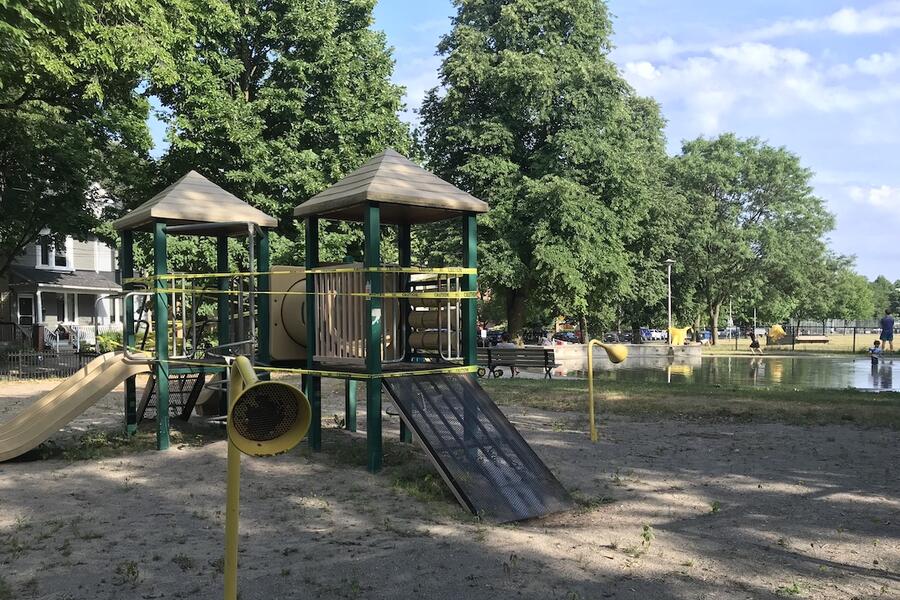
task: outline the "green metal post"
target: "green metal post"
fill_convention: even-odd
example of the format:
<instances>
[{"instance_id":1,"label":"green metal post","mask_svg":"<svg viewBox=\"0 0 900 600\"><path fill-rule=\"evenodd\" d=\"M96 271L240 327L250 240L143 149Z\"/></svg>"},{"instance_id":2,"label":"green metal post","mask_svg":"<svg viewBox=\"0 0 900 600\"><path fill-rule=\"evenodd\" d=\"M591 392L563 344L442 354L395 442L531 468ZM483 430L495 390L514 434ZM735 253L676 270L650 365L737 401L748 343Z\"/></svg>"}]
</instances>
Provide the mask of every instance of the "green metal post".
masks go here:
<instances>
[{"instance_id":1,"label":"green metal post","mask_svg":"<svg viewBox=\"0 0 900 600\"><path fill-rule=\"evenodd\" d=\"M257 357L258 362L267 365L271 362L270 347L270 297L268 293L270 289L270 276L266 273L270 271L269 229L261 228L258 235L257 268L258 272L263 274L259 275L257 289L259 293L256 305L257 313L258 346Z\"/></svg>"},{"instance_id":2,"label":"green metal post","mask_svg":"<svg viewBox=\"0 0 900 600\"><path fill-rule=\"evenodd\" d=\"M221 292L217 299L217 343L222 346L232 342L230 328L231 324L230 313L231 302L229 294L224 293L229 290L229 279L225 277L218 277L217 282L217 287ZM216 272L221 273L229 273L228 235L218 235L216 239ZM227 415L227 396L223 393L219 393L219 415Z\"/></svg>"},{"instance_id":3,"label":"green metal post","mask_svg":"<svg viewBox=\"0 0 900 600\"><path fill-rule=\"evenodd\" d=\"M464 364L468 366L477 364L476 337L476 299L462 299L462 334L463 358ZM468 213L463 218L463 268L477 268L477 222L475 213ZM463 414L463 432L464 444L470 452L474 452L474 448L469 447L468 442L473 439L476 426L475 417L472 406L467 403L464 407ZM462 291L477 291L477 276L473 274L467 274L462 277Z\"/></svg>"},{"instance_id":4,"label":"green metal post","mask_svg":"<svg viewBox=\"0 0 900 600\"><path fill-rule=\"evenodd\" d=\"M164 290L167 286L166 280L159 277L167 274L167 255L166 224L156 221L153 225L154 253L154 274L156 291L154 295L154 314L156 361L157 425L157 450L163 450L168 449L170 444L169 433L169 374L168 299Z\"/></svg>"},{"instance_id":5,"label":"green metal post","mask_svg":"<svg viewBox=\"0 0 900 600\"><path fill-rule=\"evenodd\" d=\"M398 251L400 267L410 267L412 262L411 251L411 224L398 224ZM410 360L408 319L410 308L408 299L400 299L400 330L403 337L403 360ZM411 443L412 439L411 433L408 429L405 422L401 418L400 425L400 442ZM406 274L400 274L400 291L409 292L410 275Z\"/></svg>"},{"instance_id":6,"label":"green metal post","mask_svg":"<svg viewBox=\"0 0 900 600\"><path fill-rule=\"evenodd\" d=\"M348 431L357 432L357 395L358 381L349 378L345 383L345 427Z\"/></svg>"},{"instance_id":7,"label":"green metal post","mask_svg":"<svg viewBox=\"0 0 900 600\"><path fill-rule=\"evenodd\" d=\"M476 321L477 317L476 308L476 298L462 300L462 327L463 357L465 365L473 365L477 364L476 337ZM477 268L477 223L475 214L471 213L463 217L463 236L464 240L463 267L468 268ZM462 287L464 291L477 291L477 274L468 274L463 276Z\"/></svg>"},{"instance_id":8,"label":"green metal post","mask_svg":"<svg viewBox=\"0 0 900 600\"><path fill-rule=\"evenodd\" d=\"M377 377L367 379L367 440L368 470L374 473L382 468L382 418L381 397L382 379ZM366 299L366 320L370 323L366 330L365 342L366 352L366 371L371 375L378 375L382 374L381 353L382 329L382 298L375 296L371 296ZM380 267L380 206L374 202L369 202L365 209L364 226L365 246L364 267ZM374 272L366 273L366 287L369 294L382 294L382 274Z\"/></svg>"},{"instance_id":9,"label":"green metal post","mask_svg":"<svg viewBox=\"0 0 900 600\"><path fill-rule=\"evenodd\" d=\"M309 443L312 450L317 451L321 450L321 416L320 377L309 374L306 378L305 393L311 405L311 423L308 434ZM315 277L310 274L306 274L306 287L307 295L305 304L306 308L307 354L307 368L315 369L314 358L316 353L317 323L315 296ZM307 270L317 268L319 261L319 229L318 218L309 216L306 220L306 241L305 266Z\"/></svg>"},{"instance_id":10,"label":"green metal post","mask_svg":"<svg viewBox=\"0 0 900 600\"><path fill-rule=\"evenodd\" d=\"M132 435L137 432L136 389L136 377L129 377L125 383L125 403L124 407L125 421L125 430L127 435ZM132 230L122 231L121 239L122 250L121 255L121 277L125 291L130 289L130 284L124 284L125 280L134 276L133 243L133 234ZM134 300L130 297L124 301L124 330L123 341L126 350L134 349L135 345Z\"/></svg>"},{"instance_id":11,"label":"green metal post","mask_svg":"<svg viewBox=\"0 0 900 600\"><path fill-rule=\"evenodd\" d=\"M356 393L360 383L354 379L347 379L344 383L344 428L348 431L356 432ZM356 261L348 254L344 256L344 264L351 264Z\"/></svg>"}]
</instances>

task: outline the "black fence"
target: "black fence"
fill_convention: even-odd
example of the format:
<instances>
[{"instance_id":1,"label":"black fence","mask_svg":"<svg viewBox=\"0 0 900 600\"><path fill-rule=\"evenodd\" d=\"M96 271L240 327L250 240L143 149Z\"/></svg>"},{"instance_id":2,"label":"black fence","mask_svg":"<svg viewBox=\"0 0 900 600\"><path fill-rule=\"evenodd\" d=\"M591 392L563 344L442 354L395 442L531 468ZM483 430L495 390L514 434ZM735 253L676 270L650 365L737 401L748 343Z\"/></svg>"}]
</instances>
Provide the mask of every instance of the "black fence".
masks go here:
<instances>
[{"instance_id":1,"label":"black fence","mask_svg":"<svg viewBox=\"0 0 900 600\"><path fill-rule=\"evenodd\" d=\"M95 353L67 353L20 351L0 353L0 380L24 380L62 378L70 376L99 355Z\"/></svg>"}]
</instances>

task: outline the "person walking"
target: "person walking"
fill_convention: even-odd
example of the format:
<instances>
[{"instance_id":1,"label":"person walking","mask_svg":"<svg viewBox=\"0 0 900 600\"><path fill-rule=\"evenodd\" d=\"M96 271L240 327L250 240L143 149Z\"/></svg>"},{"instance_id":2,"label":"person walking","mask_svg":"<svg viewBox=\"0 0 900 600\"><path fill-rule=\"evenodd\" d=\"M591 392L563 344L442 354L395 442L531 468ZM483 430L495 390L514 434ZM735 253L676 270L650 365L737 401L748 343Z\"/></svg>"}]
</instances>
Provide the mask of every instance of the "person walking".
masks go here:
<instances>
[{"instance_id":1,"label":"person walking","mask_svg":"<svg viewBox=\"0 0 900 600\"><path fill-rule=\"evenodd\" d=\"M752 354L757 354L762 355L763 353L757 336L755 330L751 330L749 335L751 342L749 347Z\"/></svg>"},{"instance_id":2,"label":"person walking","mask_svg":"<svg viewBox=\"0 0 900 600\"><path fill-rule=\"evenodd\" d=\"M885 309L885 316L881 319L880 324L881 328L880 339L882 342L882 351L888 351L888 346L890 352L893 352L894 319L890 309Z\"/></svg>"}]
</instances>

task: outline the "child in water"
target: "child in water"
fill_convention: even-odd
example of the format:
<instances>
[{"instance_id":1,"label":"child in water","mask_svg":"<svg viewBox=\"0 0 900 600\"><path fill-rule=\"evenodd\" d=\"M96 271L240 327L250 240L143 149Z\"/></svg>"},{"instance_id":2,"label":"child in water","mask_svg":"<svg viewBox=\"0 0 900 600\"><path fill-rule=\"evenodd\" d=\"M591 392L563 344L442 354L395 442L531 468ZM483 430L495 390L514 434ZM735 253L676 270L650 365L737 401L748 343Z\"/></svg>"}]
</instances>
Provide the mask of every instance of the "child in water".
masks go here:
<instances>
[{"instance_id":1,"label":"child in water","mask_svg":"<svg viewBox=\"0 0 900 600\"><path fill-rule=\"evenodd\" d=\"M882 352L881 344L880 340L875 340L872 347L869 350L869 354L873 365L877 365L883 351Z\"/></svg>"}]
</instances>

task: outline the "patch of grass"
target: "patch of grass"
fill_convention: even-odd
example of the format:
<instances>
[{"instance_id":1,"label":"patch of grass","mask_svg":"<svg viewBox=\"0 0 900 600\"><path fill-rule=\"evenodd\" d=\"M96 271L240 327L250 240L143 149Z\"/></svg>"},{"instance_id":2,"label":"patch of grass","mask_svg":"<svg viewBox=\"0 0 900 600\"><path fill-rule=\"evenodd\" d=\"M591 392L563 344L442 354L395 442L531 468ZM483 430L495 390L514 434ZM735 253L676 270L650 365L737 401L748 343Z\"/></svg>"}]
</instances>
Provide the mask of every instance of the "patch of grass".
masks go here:
<instances>
[{"instance_id":1,"label":"patch of grass","mask_svg":"<svg viewBox=\"0 0 900 600\"><path fill-rule=\"evenodd\" d=\"M578 511L583 514L587 513L609 504L616 502L616 500L608 496L589 496L577 490L572 492L572 497L578 507Z\"/></svg>"},{"instance_id":2,"label":"patch of grass","mask_svg":"<svg viewBox=\"0 0 900 600\"><path fill-rule=\"evenodd\" d=\"M209 561L210 566L212 566L214 570L217 574L224 574L224 556L214 560Z\"/></svg>"},{"instance_id":3,"label":"patch of grass","mask_svg":"<svg viewBox=\"0 0 900 600\"><path fill-rule=\"evenodd\" d=\"M721 509L721 503L717 500L713 501L710 505L710 514L714 514L718 513Z\"/></svg>"},{"instance_id":4,"label":"patch of grass","mask_svg":"<svg viewBox=\"0 0 900 600\"><path fill-rule=\"evenodd\" d=\"M179 553L170 560L176 565L184 572L188 571L194 568L194 560L190 557L182 553Z\"/></svg>"},{"instance_id":5,"label":"patch of grass","mask_svg":"<svg viewBox=\"0 0 900 600\"><path fill-rule=\"evenodd\" d=\"M136 587L140 580L140 575L138 566L135 561L122 561L116 567L115 572L118 578L119 585L129 584L133 587Z\"/></svg>"},{"instance_id":6,"label":"patch of grass","mask_svg":"<svg viewBox=\"0 0 900 600\"><path fill-rule=\"evenodd\" d=\"M0 600L11 600L14 598L13 591L11 586L1 574L0 577Z\"/></svg>"},{"instance_id":7,"label":"patch of grass","mask_svg":"<svg viewBox=\"0 0 900 600\"><path fill-rule=\"evenodd\" d=\"M790 586L780 586L776 591L777 594L783 596L798 596L803 594L804 590L797 582L793 582Z\"/></svg>"},{"instance_id":8,"label":"patch of grass","mask_svg":"<svg viewBox=\"0 0 900 600\"><path fill-rule=\"evenodd\" d=\"M802 425L843 424L850 422L861 425L900 429L900 392L875 393L851 389L837 390L785 387L756 387L729 385L687 384L669 384L658 382L605 380L595 376L595 395L604 413L635 418L668 419L704 422L773 422ZM576 379L533 380L528 379L481 379L481 383L498 405L523 406L551 411L587 413L587 382Z\"/></svg>"},{"instance_id":9,"label":"patch of grass","mask_svg":"<svg viewBox=\"0 0 900 600\"><path fill-rule=\"evenodd\" d=\"M423 461L417 461L398 468L393 483L395 488L419 500L427 502L441 502L456 503L455 498L438 473L434 471L433 467Z\"/></svg>"}]
</instances>

